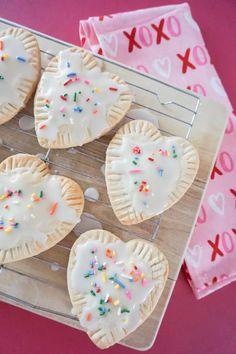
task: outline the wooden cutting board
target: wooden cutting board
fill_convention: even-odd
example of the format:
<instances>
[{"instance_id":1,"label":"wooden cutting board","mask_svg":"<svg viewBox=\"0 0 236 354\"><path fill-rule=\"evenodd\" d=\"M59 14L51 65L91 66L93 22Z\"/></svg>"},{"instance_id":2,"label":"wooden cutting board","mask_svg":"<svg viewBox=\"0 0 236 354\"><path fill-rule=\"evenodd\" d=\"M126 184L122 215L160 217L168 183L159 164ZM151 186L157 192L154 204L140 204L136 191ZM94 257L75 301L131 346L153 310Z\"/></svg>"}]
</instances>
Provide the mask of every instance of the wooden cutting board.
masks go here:
<instances>
[{"instance_id":1,"label":"wooden cutting board","mask_svg":"<svg viewBox=\"0 0 236 354\"><path fill-rule=\"evenodd\" d=\"M123 340L122 344L140 350L148 349L153 343L155 339L178 275L197 215L200 204L223 134L227 121L227 113L225 107L203 97L199 97L189 91L185 91L107 59L98 57L106 70L116 73L128 83L135 97L131 109L143 109L143 116L152 114L152 119L159 122L160 129L164 135L176 135L185 137L195 145L199 152L200 158L200 168L196 179L191 187L185 195L177 204L160 216L134 226L124 226L119 223L113 212L107 195L103 170L107 145L117 129L112 130L109 134L82 147L64 150L55 150L48 152L38 145L33 126L33 100L12 120L0 127L0 161L13 154L20 152L38 154L43 158L47 155L51 172L61 174L70 177L79 183L85 192L88 188L95 188L99 195L98 199L86 201L82 222L62 241L50 250L32 258L6 265L0 271L0 300L9 303L76 328L81 329L79 322L73 314L66 285L66 270L70 248L78 236L86 230L94 228L102 228L112 232L126 241L136 237L140 237L150 240L156 244L167 257L170 265L170 274L165 288L157 307L147 321L133 333ZM43 71L49 60L61 50L72 45L31 30L36 36L40 45ZM0 18L0 31L10 26L20 26ZM135 117L132 110L125 118L122 124Z\"/></svg>"}]
</instances>

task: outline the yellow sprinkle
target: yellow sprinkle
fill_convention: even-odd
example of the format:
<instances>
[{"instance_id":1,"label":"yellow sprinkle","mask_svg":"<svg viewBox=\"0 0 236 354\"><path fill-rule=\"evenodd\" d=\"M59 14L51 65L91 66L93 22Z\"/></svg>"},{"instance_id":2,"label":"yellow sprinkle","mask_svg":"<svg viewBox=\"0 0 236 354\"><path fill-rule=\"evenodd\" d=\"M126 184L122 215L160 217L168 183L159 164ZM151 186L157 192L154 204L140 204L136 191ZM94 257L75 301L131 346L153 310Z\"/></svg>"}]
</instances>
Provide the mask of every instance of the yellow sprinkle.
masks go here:
<instances>
[{"instance_id":1,"label":"yellow sprinkle","mask_svg":"<svg viewBox=\"0 0 236 354\"><path fill-rule=\"evenodd\" d=\"M102 274L102 280L104 284L107 280L106 272L103 271Z\"/></svg>"},{"instance_id":2,"label":"yellow sprinkle","mask_svg":"<svg viewBox=\"0 0 236 354\"><path fill-rule=\"evenodd\" d=\"M7 233L11 232L12 231L12 227L10 226L6 228L3 230Z\"/></svg>"},{"instance_id":3,"label":"yellow sprinkle","mask_svg":"<svg viewBox=\"0 0 236 354\"><path fill-rule=\"evenodd\" d=\"M144 273L141 273L141 278L144 278Z\"/></svg>"},{"instance_id":4,"label":"yellow sprinkle","mask_svg":"<svg viewBox=\"0 0 236 354\"><path fill-rule=\"evenodd\" d=\"M115 286L115 289L119 289L120 287L119 283L118 285L117 283Z\"/></svg>"},{"instance_id":5,"label":"yellow sprinkle","mask_svg":"<svg viewBox=\"0 0 236 354\"><path fill-rule=\"evenodd\" d=\"M14 221L14 218L12 217L7 219L9 220L7 221Z\"/></svg>"},{"instance_id":6,"label":"yellow sprinkle","mask_svg":"<svg viewBox=\"0 0 236 354\"><path fill-rule=\"evenodd\" d=\"M113 249L112 254L114 256L116 256L116 253Z\"/></svg>"},{"instance_id":7,"label":"yellow sprinkle","mask_svg":"<svg viewBox=\"0 0 236 354\"><path fill-rule=\"evenodd\" d=\"M118 306L120 304L120 300L116 300L113 302L114 306Z\"/></svg>"},{"instance_id":8,"label":"yellow sprinkle","mask_svg":"<svg viewBox=\"0 0 236 354\"><path fill-rule=\"evenodd\" d=\"M3 200L7 197L5 195L1 195L0 198L0 200Z\"/></svg>"},{"instance_id":9,"label":"yellow sprinkle","mask_svg":"<svg viewBox=\"0 0 236 354\"><path fill-rule=\"evenodd\" d=\"M9 58L9 54L4 54L3 57L4 55L4 59L8 59Z\"/></svg>"},{"instance_id":10,"label":"yellow sprinkle","mask_svg":"<svg viewBox=\"0 0 236 354\"><path fill-rule=\"evenodd\" d=\"M96 89L94 89L96 93L100 93L101 91L101 89L97 87L94 88Z\"/></svg>"},{"instance_id":11,"label":"yellow sprinkle","mask_svg":"<svg viewBox=\"0 0 236 354\"><path fill-rule=\"evenodd\" d=\"M121 321L124 323L128 323L128 318L126 318Z\"/></svg>"},{"instance_id":12,"label":"yellow sprinkle","mask_svg":"<svg viewBox=\"0 0 236 354\"><path fill-rule=\"evenodd\" d=\"M27 208L32 208L32 206L33 205L29 204L28 203Z\"/></svg>"}]
</instances>

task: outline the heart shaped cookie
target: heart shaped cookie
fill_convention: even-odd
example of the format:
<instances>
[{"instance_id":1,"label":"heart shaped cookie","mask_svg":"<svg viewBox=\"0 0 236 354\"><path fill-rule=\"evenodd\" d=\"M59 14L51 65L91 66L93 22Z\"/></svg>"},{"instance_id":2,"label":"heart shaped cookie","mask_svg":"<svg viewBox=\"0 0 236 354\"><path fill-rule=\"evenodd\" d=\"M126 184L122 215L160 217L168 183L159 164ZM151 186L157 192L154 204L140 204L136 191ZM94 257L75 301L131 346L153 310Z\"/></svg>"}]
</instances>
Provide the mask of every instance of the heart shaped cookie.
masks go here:
<instances>
[{"instance_id":1,"label":"heart shaped cookie","mask_svg":"<svg viewBox=\"0 0 236 354\"><path fill-rule=\"evenodd\" d=\"M72 247L69 260L67 276L69 292L74 311L93 342L101 349L108 348L121 340L142 324L153 311L164 288L168 273L168 263L165 257L156 246L149 242L141 239L135 239L125 243L108 231L102 230L91 230L81 235Z\"/></svg>"},{"instance_id":2,"label":"heart shaped cookie","mask_svg":"<svg viewBox=\"0 0 236 354\"><path fill-rule=\"evenodd\" d=\"M179 137L166 137L162 136L159 130L151 123L146 121L139 120L133 121L121 127L109 144L106 155L106 167L105 174L109 197L114 211L117 217L122 224L136 224L159 214L169 208L180 199L191 185L196 175L199 164L199 159L197 151L187 140Z\"/></svg>"},{"instance_id":3,"label":"heart shaped cookie","mask_svg":"<svg viewBox=\"0 0 236 354\"><path fill-rule=\"evenodd\" d=\"M12 27L0 32L0 124L2 124L14 117L26 104L30 98L35 88L40 76L41 65L40 64L40 51L35 37L29 32L20 28L15 28Z\"/></svg>"},{"instance_id":4,"label":"heart shaped cookie","mask_svg":"<svg viewBox=\"0 0 236 354\"><path fill-rule=\"evenodd\" d=\"M66 148L76 146L80 146L93 140L103 135L116 125L124 116L128 110L131 104L132 96L128 87L119 77L114 74L102 71L96 59L88 52L80 48L74 47L60 52L57 56L52 59L41 78L35 98L35 127L38 139L40 145L47 148Z\"/></svg>"},{"instance_id":5,"label":"heart shaped cookie","mask_svg":"<svg viewBox=\"0 0 236 354\"><path fill-rule=\"evenodd\" d=\"M2 264L30 257L50 248L64 238L74 227L80 220L80 216L82 212L84 203L83 193L79 185L67 177L50 175L46 164L41 160L35 156L24 154L20 154L9 157L0 164L0 264Z\"/></svg>"}]
</instances>

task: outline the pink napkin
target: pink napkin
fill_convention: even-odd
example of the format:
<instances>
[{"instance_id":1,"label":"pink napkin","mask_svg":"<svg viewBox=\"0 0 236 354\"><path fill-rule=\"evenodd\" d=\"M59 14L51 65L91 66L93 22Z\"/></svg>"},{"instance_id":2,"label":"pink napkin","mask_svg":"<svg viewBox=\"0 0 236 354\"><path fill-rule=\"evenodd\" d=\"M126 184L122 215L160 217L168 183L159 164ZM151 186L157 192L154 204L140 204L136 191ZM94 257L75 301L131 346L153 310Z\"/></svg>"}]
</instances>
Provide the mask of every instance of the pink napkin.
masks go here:
<instances>
[{"instance_id":1,"label":"pink napkin","mask_svg":"<svg viewBox=\"0 0 236 354\"><path fill-rule=\"evenodd\" d=\"M231 105L210 58L197 23L193 20L188 3L177 5L166 6L106 16L94 17L80 22L80 30L81 42L84 47L92 51L121 62L132 67L183 88L214 99L223 103L232 111ZM236 136L236 117L232 114L229 119L223 142L221 146L201 208L198 218L197 224L187 251L184 267L187 277L197 298L201 298L236 279L236 222L235 218L236 202L236 170L234 166L236 161L236 149L234 149Z\"/></svg>"}]
</instances>

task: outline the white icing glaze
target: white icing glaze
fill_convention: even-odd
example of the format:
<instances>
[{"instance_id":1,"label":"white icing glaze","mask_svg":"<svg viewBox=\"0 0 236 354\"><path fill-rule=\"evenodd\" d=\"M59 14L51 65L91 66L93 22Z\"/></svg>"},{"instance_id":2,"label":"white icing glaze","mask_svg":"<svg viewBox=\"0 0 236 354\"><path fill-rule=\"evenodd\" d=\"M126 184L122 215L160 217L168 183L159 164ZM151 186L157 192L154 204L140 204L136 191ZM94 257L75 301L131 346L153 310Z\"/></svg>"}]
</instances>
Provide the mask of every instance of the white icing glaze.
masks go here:
<instances>
[{"instance_id":1,"label":"white icing glaze","mask_svg":"<svg viewBox=\"0 0 236 354\"><path fill-rule=\"evenodd\" d=\"M34 128L34 119L32 117L25 115L23 116L19 119L19 127L23 130L25 131L30 130Z\"/></svg>"},{"instance_id":2,"label":"white icing glaze","mask_svg":"<svg viewBox=\"0 0 236 354\"><path fill-rule=\"evenodd\" d=\"M93 187L90 187L85 190L84 195L85 199L89 201L96 202L99 198L99 193L97 189Z\"/></svg>"},{"instance_id":3,"label":"white icing glaze","mask_svg":"<svg viewBox=\"0 0 236 354\"><path fill-rule=\"evenodd\" d=\"M104 177L105 175L105 164L103 164L100 169L100 170Z\"/></svg>"},{"instance_id":4,"label":"white icing glaze","mask_svg":"<svg viewBox=\"0 0 236 354\"><path fill-rule=\"evenodd\" d=\"M154 215L163 211L166 205L168 196L175 189L181 175L182 163L181 157L182 155L182 148L176 143L176 139L173 137L170 138L160 137L157 142L148 142L146 138L140 136L138 144L136 137L133 141L132 138L123 137L120 153L121 157L112 161L112 171L121 175L121 179L119 183L122 183L123 187L127 194L127 199L132 201L133 208L139 213L143 213L146 215ZM159 149L169 152L169 156L160 154ZM134 147L140 147L140 153L133 153ZM173 157L173 145L176 157ZM147 184L142 187L143 180ZM153 161L149 159L150 157Z\"/></svg>"},{"instance_id":5,"label":"white icing glaze","mask_svg":"<svg viewBox=\"0 0 236 354\"><path fill-rule=\"evenodd\" d=\"M6 250L29 241L37 241L41 244L46 244L47 240L47 235L55 229L59 222L78 223L79 219L76 215L76 210L68 206L62 198L60 186L55 176L48 175L43 178L39 177L36 173L32 174L30 169L23 168L19 168L7 174L0 174L0 249ZM23 191L19 194L15 193L10 197L4 198L3 196L10 191L14 192L19 190ZM38 198L40 191L43 191L43 196L37 201L35 201L31 194L36 193L36 198ZM17 227L12 226L10 232L6 232L7 226L18 223ZM57 203L56 211L51 215L50 213L52 206Z\"/></svg>"},{"instance_id":6,"label":"white icing glaze","mask_svg":"<svg viewBox=\"0 0 236 354\"><path fill-rule=\"evenodd\" d=\"M71 148L67 150L67 152L74 155L78 153L78 150L74 148Z\"/></svg>"},{"instance_id":7,"label":"white icing glaze","mask_svg":"<svg viewBox=\"0 0 236 354\"><path fill-rule=\"evenodd\" d=\"M16 89L22 87L22 79L32 80L36 80L37 76L37 72L30 61L31 55L24 49L24 45L19 39L9 35L4 37L0 38L0 49L2 45L4 47L0 50L0 77L4 77L0 81L0 106L7 103L14 104L19 107L23 107L23 102L20 96L20 92ZM16 58L19 57L25 59L25 61L19 60ZM5 60L1 60L2 56Z\"/></svg>"},{"instance_id":8,"label":"white icing glaze","mask_svg":"<svg viewBox=\"0 0 236 354\"><path fill-rule=\"evenodd\" d=\"M71 287L84 295L86 299L86 305L84 306L80 320L82 326L90 330L95 330L101 327L109 329L115 327L120 327L132 332L139 324L140 319L139 312L139 306L144 302L148 295L155 285L152 279L152 269L135 256L130 253L127 246L124 242L120 241L108 244L104 244L97 240L93 240L77 246L76 253L76 263L71 273ZM94 271L95 274L85 277L88 273ZM109 249L111 258L106 255ZM103 264L106 269L100 270ZM122 312L125 308L130 312ZM115 276L116 280L108 279ZM111 302L106 302L109 296ZM95 297L91 292L91 289L95 293ZM100 312L99 308L106 309ZM103 299L105 303L99 303ZM92 317L88 320L88 314ZM137 273L129 274L133 271ZM116 285L120 285L118 289ZM101 315L104 311L105 315Z\"/></svg>"},{"instance_id":9,"label":"white icing glaze","mask_svg":"<svg viewBox=\"0 0 236 354\"><path fill-rule=\"evenodd\" d=\"M89 213L84 212L81 216L81 220L79 224L74 227L73 231L78 238L82 233L83 233L89 230L96 229L103 229L101 222L93 215Z\"/></svg>"},{"instance_id":10,"label":"white icing glaze","mask_svg":"<svg viewBox=\"0 0 236 354\"><path fill-rule=\"evenodd\" d=\"M36 130L38 137L47 139L51 142L55 141L60 128L63 133L71 132L72 136L72 141L78 145L82 145L90 135L94 139L101 135L109 126L107 120L107 114L111 106L119 101L120 92L128 92L128 86L120 84L111 79L111 74L106 72L102 72L99 65L89 71L84 67L80 53L73 53L66 51L61 51L59 54L58 73L45 72L42 77L38 89L38 97L45 99L45 104L49 105L44 107L44 112L43 116L47 115L48 119L39 125ZM65 86L64 85L69 79L74 80ZM69 95L64 99L60 98L65 94ZM117 91L109 90L114 87ZM70 73L75 75L70 77ZM74 96L76 92L76 99Z\"/></svg>"},{"instance_id":11,"label":"white icing glaze","mask_svg":"<svg viewBox=\"0 0 236 354\"><path fill-rule=\"evenodd\" d=\"M50 269L55 272L59 271L60 269L60 265L57 263L55 262L50 264Z\"/></svg>"}]
</instances>

